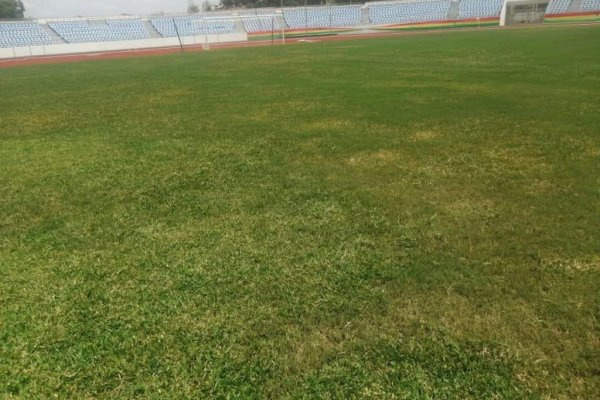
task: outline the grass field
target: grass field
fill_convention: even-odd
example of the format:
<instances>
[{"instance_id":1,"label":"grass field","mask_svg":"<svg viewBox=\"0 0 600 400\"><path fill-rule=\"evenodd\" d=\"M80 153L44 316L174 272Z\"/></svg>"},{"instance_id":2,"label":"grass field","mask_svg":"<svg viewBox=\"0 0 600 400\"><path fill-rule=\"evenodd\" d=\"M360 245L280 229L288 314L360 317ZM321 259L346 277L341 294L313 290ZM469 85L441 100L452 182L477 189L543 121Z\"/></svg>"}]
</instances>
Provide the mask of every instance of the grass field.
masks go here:
<instances>
[{"instance_id":1,"label":"grass field","mask_svg":"<svg viewBox=\"0 0 600 400\"><path fill-rule=\"evenodd\" d=\"M408 399L594 399L600 392L600 26L497 30L242 49L131 59L0 69L0 399L140 398L145 399L223 398Z\"/></svg>"}]
</instances>

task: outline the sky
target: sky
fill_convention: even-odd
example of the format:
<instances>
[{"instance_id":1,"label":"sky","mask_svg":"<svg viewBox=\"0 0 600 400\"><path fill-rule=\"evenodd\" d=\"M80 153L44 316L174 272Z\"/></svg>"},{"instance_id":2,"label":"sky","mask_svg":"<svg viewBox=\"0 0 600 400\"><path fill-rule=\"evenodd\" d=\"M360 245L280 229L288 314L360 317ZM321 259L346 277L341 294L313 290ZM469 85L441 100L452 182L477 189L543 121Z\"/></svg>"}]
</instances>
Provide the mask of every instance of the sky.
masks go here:
<instances>
[{"instance_id":1,"label":"sky","mask_svg":"<svg viewBox=\"0 0 600 400\"><path fill-rule=\"evenodd\" d=\"M26 10L26 17L33 18L56 17L93 16L102 16L119 15L124 13L144 15L158 13L162 11L166 13L183 12L187 11L188 0L23 0Z\"/></svg>"}]
</instances>

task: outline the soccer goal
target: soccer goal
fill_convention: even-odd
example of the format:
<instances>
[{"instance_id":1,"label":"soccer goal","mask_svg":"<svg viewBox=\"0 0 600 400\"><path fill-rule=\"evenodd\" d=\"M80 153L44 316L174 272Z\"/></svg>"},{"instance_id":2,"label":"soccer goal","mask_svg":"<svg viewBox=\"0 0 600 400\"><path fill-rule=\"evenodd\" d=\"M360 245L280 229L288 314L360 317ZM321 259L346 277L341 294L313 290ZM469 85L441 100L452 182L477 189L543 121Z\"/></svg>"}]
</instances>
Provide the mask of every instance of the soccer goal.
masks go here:
<instances>
[{"instance_id":1,"label":"soccer goal","mask_svg":"<svg viewBox=\"0 0 600 400\"><path fill-rule=\"evenodd\" d=\"M550 0L506 0L503 5L500 16L500 26L523 24L543 23L546 9Z\"/></svg>"},{"instance_id":2,"label":"soccer goal","mask_svg":"<svg viewBox=\"0 0 600 400\"><path fill-rule=\"evenodd\" d=\"M183 51L184 46L201 45L205 50L209 50L212 44L231 42L247 41L252 34L259 33L266 39L268 38L272 41L285 42L285 27L281 15L272 14L240 15L219 15L217 12L172 18L171 22Z\"/></svg>"}]
</instances>

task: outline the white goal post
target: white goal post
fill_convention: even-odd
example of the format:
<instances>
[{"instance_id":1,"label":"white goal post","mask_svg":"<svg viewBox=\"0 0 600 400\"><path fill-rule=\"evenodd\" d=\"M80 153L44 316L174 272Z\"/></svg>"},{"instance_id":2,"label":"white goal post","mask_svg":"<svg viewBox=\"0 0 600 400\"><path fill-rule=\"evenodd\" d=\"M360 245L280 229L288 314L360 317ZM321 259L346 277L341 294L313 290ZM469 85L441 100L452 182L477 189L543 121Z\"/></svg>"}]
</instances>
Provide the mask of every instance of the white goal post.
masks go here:
<instances>
[{"instance_id":1,"label":"white goal post","mask_svg":"<svg viewBox=\"0 0 600 400\"><path fill-rule=\"evenodd\" d=\"M505 0L502 7L500 17L500 21L499 25L503 26L521 24L542 23L544 21L544 17L549 0Z\"/></svg>"}]
</instances>

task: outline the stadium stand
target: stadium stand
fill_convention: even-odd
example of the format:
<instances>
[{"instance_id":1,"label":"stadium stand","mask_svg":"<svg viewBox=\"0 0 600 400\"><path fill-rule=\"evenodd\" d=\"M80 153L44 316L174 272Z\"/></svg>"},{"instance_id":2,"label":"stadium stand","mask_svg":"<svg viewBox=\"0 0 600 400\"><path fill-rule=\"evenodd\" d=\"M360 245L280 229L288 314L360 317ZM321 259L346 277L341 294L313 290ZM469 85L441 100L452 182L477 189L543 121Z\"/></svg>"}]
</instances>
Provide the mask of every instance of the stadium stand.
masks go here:
<instances>
[{"instance_id":1,"label":"stadium stand","mask_svg":"<svg viewBox=\"0 0 600 400\"><path fill-rule=\"evenodd\" d=\"M546 10L547 14L554 14L565 13L567 10L571 2L571 0L550 0L550 1Z\"/></svg>"},{"instance_id":2,"label":"stadium stand","mask_svg":"<svg viewBox=\"0 0 600 400\"><path fill-rule=\"evenodd\" d=\"M581 9L584 11L600 11L600 0L583 0L581 4Z\"/></svg>"},{"instance_id":3,"label":"stadium stand","mask_svg":"<svg viewBox=\"0 0 600 400\"><path fill-rule=\"evenodd\" d=\"M459 4L459 18L467 18L488 17L492 17L499 16L501 11L504 0L461 0Z\"/></svg>"},{"instance_id":4,"label":"stadium stand","mask_svg":"<svg viewBox=\"0 0 600 400\"><path fill-rule=\"evenodd\" d=\"M20 22L18 23L0 23L0 47L4 48L13 47L44 45L51 44L52 40L48 35L38 24L29 22Z\"/></svg>"},{"instance_id":5,"label":"stadium stand","mask_svg":"<svg viewBox=\"0 0 600 400\"><path fill-rule=\"evenodd\" d=\"M450 7L450 0L434 0L432 1L402 2L396 3L374 3L369 5L369 17L373 24L395 24L444 20L447 19L448 12Z\"/></svg>"},{"instance_id":6,"label":"stadium stand","mask_svg":"<svg viewBox=\"0 0 600 400\"><path fill-rule=\"evenodd\" d=\"M360 25L361 19L361 6L328 6L324 7L315 7L299 8L283 9L283 16L288 26L293 29L310 28L319 28L338 27L355 26Z\"/></svg>"},{"instance_id":7,"label":"stadium stand","mask_svg":"<svg viewBox=\"0 0 600 400\"><path fill-rule=\"evenodd\" d=\"M353 26L360 25L361 21L361 6L334 6L330 8L331 12L332 22L332 26L337 27Z\"/></svg>"},{"instance_id":8,"label":"stadium stand","mask_svg":"<svg viewBox=\"0 0 600 400\"><path fill-rule=\"evenodd\" d=\"M162 17L150 19L151 23L160 34L164 37L174 37L178 34L181 36L192 36L206 34L223 34L235 32L235 23L233 20L221 19L204 19L203 16L192 16Z\"/></svg>"},{"instance_id":9,"label":"stadium stand","mask_svg":"<svg viewBox=\"0 0 600 400\"><path fill-rule=\"evenodd\" d=\"M194 36L237 33L245 32L249 33L278 31L284 28L294 29L351 27L366 24L380 25L417 23L426 22L493 17L499 16L504 0L406 0L396 1L391 0L367 3L363 5L294 7L282 9L280 15L278 9L273 8L251 9L213 12L202 14L147 17L123 17L57 20L34 22L0 22L0 48L22 47L68 43L84 43L169 38L179 36ZM550 0L546 13L555 14L600 11L600 0Z\"/></svg>"},{"instance_id":10,"label":"stadium stand","mask_svg":"<svg viewBox=\"0 0 600 400\"><path fill-rule=\"evenodd\" d=\"M69 43L81 43L128 40L148 39L150 36L141 19L109 19L105 20L90 20L49 22L49 26L60 36Z\"/></svg>"}]
</instances>

